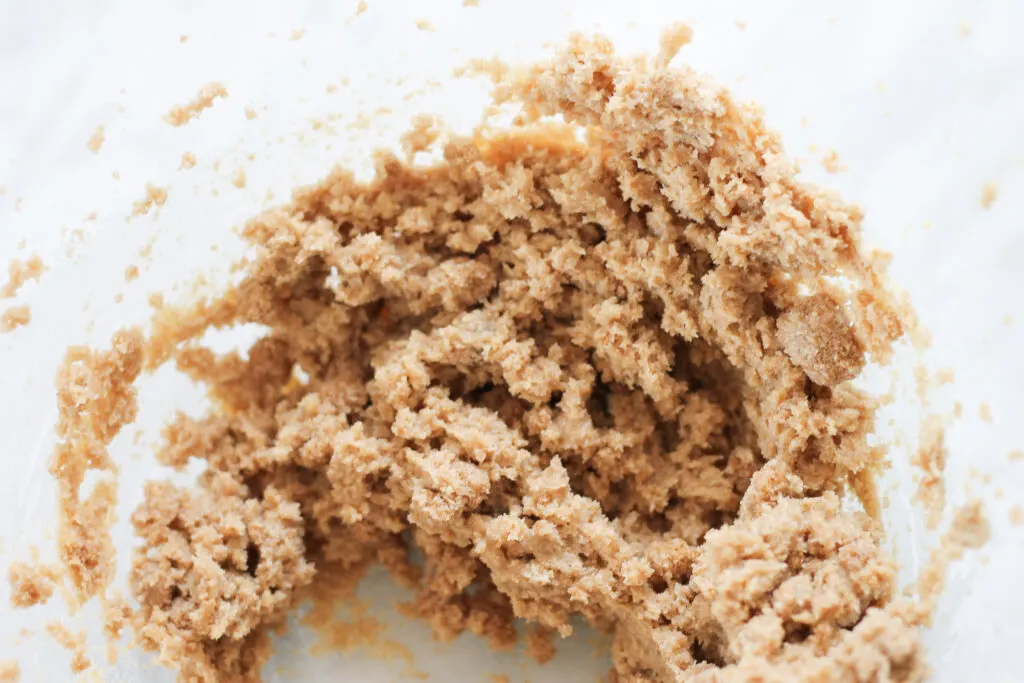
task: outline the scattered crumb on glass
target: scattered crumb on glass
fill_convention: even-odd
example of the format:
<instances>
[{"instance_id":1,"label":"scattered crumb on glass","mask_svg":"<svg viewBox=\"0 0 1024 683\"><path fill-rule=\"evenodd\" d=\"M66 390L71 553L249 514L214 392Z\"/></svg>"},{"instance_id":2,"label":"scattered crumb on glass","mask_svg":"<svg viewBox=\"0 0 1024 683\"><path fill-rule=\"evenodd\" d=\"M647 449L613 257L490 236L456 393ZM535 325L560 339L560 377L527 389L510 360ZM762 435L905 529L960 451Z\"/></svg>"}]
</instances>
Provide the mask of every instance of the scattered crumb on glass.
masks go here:
<instances>
[{"instance_id":1,"label":"scattered crumb on glass","mask_svg":"<svg viewBox=\"0 0 1024 683\"><path fill-rule=\"evenodd\" d=\"M1020 526L1024 525L1024 507L1016 503L1009 511L1009 520L1012 525L1016 526Z\"/></svg>"},{"instance_id":2,"label":"scattered crumb on glass","mask_svg":"<svg viewBox=\"0 0 1024 683\"><path fill-rule=\"evenodd\" d=\"M240 189L245 187L247 182L246 175L244 169L240 168L235 172L231 180L233 186Z\"/></svg>"},{"instance_id":3,"label":"scattered crumb on glass","mask_svg":"<svg viewBox=\"0 0 1024 683\"><path fill-rule=\"evenodd\" d=\"M424 18L417 18L415 21L416 28L422 31L433 32L436 30L433 24L428 20Z\"/></svg>"},{"instance_id":4,"label":"scattered crumb on glass","mask_svg":"<svg viewBox=\"0 0 1024 683\"><path fill-rule=\"evenodd\" d=\"M171 125L177 127L184 125L199 115L206 109L212 106L217 98L224 98L229 95L224 85L219 82L211 82L201 88L195 97L184 105L176 105L164 116L164 120Z\"/></svg>"},{"instance_id":5,"label":"scattered crumb on glass","mask_svg":"<svg viewBox=\"0 0 1024 683\"><path fill-rule=\"evenodd\" d=\"M167 198L167 189L155 186L151 184L146 184L146 196L133 204L132 216L140 216L148 213L155 207L163 206Z\"/></svg>"},{"instance_id":6,"label":"scattered crumb on glass","mask_svg":"<svg viewBox=\"0 0 1024 683\"><path fill-rule=\"evenodd\" d=\"M88 149L94 153L98 153L102 146L105 140L105 130L103 125L98 125L87 143Z\"/></svg>"},{"instance_id":7,"label":"scattered crumb on glass","mask_svg":"<svg viewBox=\"0 0 1024 683\"><path fill-rule=\"evenodd\" d=\"M182 34L179 39L179 43L184 43L188 42L189 38L189 36L184 34Z\"/></svg>"},{"instance_id":8,"label":"scattered crumb on glass","mask_svg":"<svg viewBox=\"0 0 1024 683\"><path fill-rule=\"evenodd\" d=\"M294 29L291 33L289 39L292 41L296 41L301 39L305 34L305 29Z\"/></svg>"},{"instance_id":9,"label":"scattered crumb on glass","mask_svg":"<svg viewBox=\"0 0 1024 683\"><path fill-rule=\"evenodd\" d=\"M982 403L979 408L979 415L980 419L987 423L992 423L992 415L990 407L988 403Z\"/></svg>"},{"instance_id":10,"label":"scattered crumb on glass","mask_svg":"<svg viewBox=\"0 0 1024 683\"><path fill-rule=\"evenodd\" d=\"M18 662L14 660L5 660L0 662L0 683L19 683L21 676L20 666Z\"/></svg>"},{"instance_id":11,"label":"scattered crumb on glass","mask_svg":"<svg viewBox=\"0 0 1024 683\"><path fill-rule=\"evenodd\" d=\"M23 261L16 259L12 260L8 267L8 280L0 290L0 298L13 298L26 282L38 280L41 275L47 268L39 255L34 255Z\"/></svg>"},{"instance_id":12,"label":"scattered crumb on glass","mask_svg":"<svg viewBox=\"0 0 1024 683\"><path fill-rule=\"evenodd\" d=\"M821 158L821 163L826 172L832 174L846 171L847 167L840 162L838 154L835 150L830 150Z\"/></svg>"},{"instance_id":13,"label":"scattered crumb on glass","mask_svg":"<svg viewBox=\"0 0 1024 683\"><path fill-rule=\"evenodd\" d=\"M24 305L9 308L0 315L0 333L7 333L27 324L31 321L31 311L29 307Z\"/></svg>"},{"instance_id":14,"label":"scattered crumb on glass","mask_svg":"<svg viewBox=\"0 0 1024 683\"><path fill-rule=\"evenodd\" d=\"M131 282L139 277L139 271L138 267L134 264L130 264L125 270L124 277L126 282Z\"/></svg>"},{"instance_id":15,"label":"scattered crumb on glass","mask_svg":"<svg viewBox=\"0 0 1024 683\"><path fill-rule=\"evenodd\" d=\"M179 168L182 169L188 169L192 168L196 165L197 161L195 155L191 152L185 152L182 156Z\"/></svg>"},{"instance_id":16,"label":"scattered crumb on glass","mask_svg":"<svg viewBox=\"0 0 1024 683\"><path fill-rule=\"evenodd\" d=\"M1009 454L1009 459L1015 461L1024 461L1024 450L1014 449Z\"/></svg>"},{"instance_id":17,"label":"scattered crumb on glass","mask_svg":"<svg viewBox=\"0 0 1024 683\"><path fill-rule=\"evenodd\" d=\"M245 115L246 119L251 120L255 119L257 116L255 109L250 105L245 106Z\"/></svg>"},{"instance_id":18,"label":"scattered crumb on glass","mask_svg":"<svg viewBox=\"0 0 1024 683\"><path fill-rule=\"evenodd\" d=\"M995 183L985 183L982 189L980 203L983 208L987 209L991 207L998 197L998 189Z\"/></svg>"}]
</instances>

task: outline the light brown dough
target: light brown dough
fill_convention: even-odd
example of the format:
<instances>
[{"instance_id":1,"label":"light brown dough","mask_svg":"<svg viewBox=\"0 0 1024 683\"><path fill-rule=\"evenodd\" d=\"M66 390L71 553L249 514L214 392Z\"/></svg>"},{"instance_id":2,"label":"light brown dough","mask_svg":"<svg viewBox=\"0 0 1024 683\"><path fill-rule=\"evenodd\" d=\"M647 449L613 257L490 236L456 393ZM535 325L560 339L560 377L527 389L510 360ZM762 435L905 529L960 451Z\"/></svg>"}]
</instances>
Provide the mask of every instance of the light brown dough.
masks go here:
<instances>
[{"instance_id":1,"label":"light brown dough","mask_svg":"<svg viewBox=\"0 0 1024 683\"><path fill-rule=\"evenodd\" d=\"M579 38L549 63L510 73L496 97L525 105L521 127L448 142L441 164L415 168L383 152L368 184L341 170L248 224L243 233L260 251L242 283L216 300L157 311L148 338L123 332L108 353L73 353L62 381L63 444L54 472L63 479L64 556L83 597L104 586L112 551L102 525L86 528L110 503L77 500L85 468L111 469L105 445L135 414L134 377L167 361L207 387L217 407L198 419L180 414L167 425L158 460L177 468L198 457L209 467L192 489L154 482L131 519L142 543L131 573L138 641L190 681L255 681L270 652L270 633L305 594L381 562L418 596L404 611L426 619L442 641L469 630L504 648L515 642L514 617L537 623L531 647L544 659L548 632L570 635L574 615L614 634L614 681L746 681L909 682L923 679L919 606L893 595L894 563L880 548L876 522L839 504L853 478L862 491L880 456L865 440L873 425L874 401L844 381L858 374L866 353L883 360L903 327L872 261L858 249L860 211L797 181L776 137L755 113L687 70L615 56L607 41ZM270 330L245 353L215 354L197 341L207 328L253 322Z\"/></svg>"}]
</instances>

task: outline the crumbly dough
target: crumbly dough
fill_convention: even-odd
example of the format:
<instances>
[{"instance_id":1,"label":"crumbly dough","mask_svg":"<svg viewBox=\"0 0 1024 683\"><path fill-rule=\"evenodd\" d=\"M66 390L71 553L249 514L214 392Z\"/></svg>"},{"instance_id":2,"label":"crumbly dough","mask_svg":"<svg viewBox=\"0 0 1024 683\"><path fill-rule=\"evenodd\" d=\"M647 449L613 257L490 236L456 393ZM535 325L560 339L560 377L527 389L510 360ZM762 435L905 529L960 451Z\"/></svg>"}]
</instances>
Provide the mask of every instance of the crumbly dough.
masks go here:
<instances>
[{"instance_id":1,"label":"crumbly dough","mask_svg":"<svg viewBox=\"0 0 1024 683\"><path fill-rule=\"evenodd\" d=\"M31 310L29 306L25 305L9 307L0 314L0 334L11 332L20 327L28 324L31 320Z\"/></svg>"},{"instance_id":2,"label":"crumbly dough","mask_svg":"<svg viewBox=\"0 0 1024 683\"><path fill-rule=\"evenodd\" d=\"M56 581L60 578L59 568L46 565L32 566L22 562L14 562L8 568L8 580L11 587L11 605L17 608L25 608L45 603L53 596Z\"/></svg>"},{"instance_id":3,"label":"crumbly dough","mask_svg":"<svg viewBox=\"0 0 1024 683\"><path fill-rule=\"evenodd\" d=\"M19 663L13 660L0 661L0 683L18 683L21 679L21 671Z\"/></svg>"},{"instance_id":4,"label":"crumbly dough","mask_svg":"<svg viewBox=\"0 0 1024 683\"><path fill-rule=\"evenodd\" d=\"M134 379L168 361L207 387L216 407L201 418L180 414L167 425L157 460L178 469L197 457L208 467L192 488L152 482L131 520L140 541L130 576L137 642L190 682L252 682L270 653L270 634L304 595L379 563L418 594L403 610L426 620L441 641L469 630L504 648L516 642L515 616L536 623L530 646L543 659L549 632L569 636L576 615L613 634L613 681L737 682L806 680L849 683L920 681L925 671L917 630L925 618L920 604L894 595L895 564L881 549L877 521L840 503L850 488L862 493L882 454L865 440L873 425L874 401L849 383L870 356L883 362L903 327L874 262L859 248L859 210L797 181L776 137L755 112L692 73L641 58L621 59L603 39L577 38L553 61L507 74L496 99L524 105L519 126L448 142L437 165L418 168L382 152L370 183L341 170L248 224L243 233L259 250L241 283L216 300L157 311L149 334L121 332L108 352L72 351L60 377L61 441L52 469L62 484L61 552L80 598L102 592L114 565L107 526L114 490L106 479L83 501L78 493L86 469L114 470L106 445L135 415ZM217 354L199 342L206 329L259 322L268 332L244 353Z\"/></svg>"},{"instance_id":5,"label":"crumbly dough","mask_svg":"<svg viewBox=\"0 0 1024 683\"><path fill-rule=\"evenodd\" d=\"M20 289L26 282L38 280L46 269L45 264L39 255L34 255L23 261L15 259L8 264L8 280L0 290L0 298L14 298Z\"/></svg>"}]
</instances>

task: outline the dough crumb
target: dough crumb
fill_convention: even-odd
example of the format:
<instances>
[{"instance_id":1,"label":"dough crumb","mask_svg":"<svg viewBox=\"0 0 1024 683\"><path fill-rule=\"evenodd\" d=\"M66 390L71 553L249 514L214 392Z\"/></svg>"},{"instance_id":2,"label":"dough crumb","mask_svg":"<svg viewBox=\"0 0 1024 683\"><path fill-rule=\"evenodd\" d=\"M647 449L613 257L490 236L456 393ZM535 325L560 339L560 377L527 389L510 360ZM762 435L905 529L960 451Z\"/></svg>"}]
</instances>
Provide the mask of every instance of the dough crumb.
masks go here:
<instances>
[{"instance_id":1,"label":"dough crumb","mask_svg":"<svg viewBox=\"0 0 1024 683\"><path fill-rule=\"evenodd\" d=\"M847 171L848 169L845 165L841 163L838 153L834 150L829 150L821 159L821 164L826 172L833 174Z\"/></svg>"},{"instance_id":2,"label":"dough crumb","mask_svg":"<svg viewBox=\"0 0 1024 683\"><path fill-rule=\"evenodd\" d=\"M779 341L787 356L806 373L814 383L824 386L832 386L853 378L859 373L865 362L863 350L841 308L835 300L826 294L817 294L799 300L777 319L777 332Z\"/></svg>"},{"instance_id":3,"label":"dough crumb","mask_svg":"<svg viewBox=\"0 0 1024 683\"><path fill-rule=\"evenodd\" d=\"M301 28L299 29L293 29L290 34L289 40L293 41L297 41L304 37L306 30Z\"/></svg>"},{"instance_id":4,"label":"dough crumb","mask_svg":"<svg viewBox=\"0 0 1024 683\"><path fill-rule=\"evenodd\" d=\"M1012 461L1024 461L1024 450L1015 449L1010 452L1008 457Z\"/></svg>"},{"instance_id":5,"label":"dough crumb","mask_svg":"<svg viewBox=\"0 0 1024 683\"><path fill-rule=\"evenodd\" d=\"M229 95L227 89L219 82L211 82L201 88L196 97L184 105L178 105L174 107L164 116L164 120L172 126L179 127L188 123L194 118L198 116L206 109L211 108L217 98L225 98Z\"/></svg>"},{"instance_id":6,"label":"dough crumb","mask_svg":"<svg viewBox=\"0 0 1024 683\"><path fill-rule=\"evenodd\" d=\"M234 187L241 189L245 187L247 183L247 177L245 172L243 168L238 168L233 175L231 179L231 182Z\"/></svg>"},{"instance_id":7,"label":"dough crumb","mask_svg":"<svg viewBox=\"0 0 1024 683\"><path fill-rule=\"evenodd\" d=\"M534 626L527 630L525 638L526 650L528 655L540 664L544 664L550 661L555 656L556 652L555 647L552 641L554 634L554 630L541 626Z\"/></svg>"},{"instance_id":8,"label":"dough crumb","mask_svg":"<svg viewBox=\"0 0 1024 683\"><path fill-rule=\"evenodd\" d=\"M136 217L144 215L148 213L155 207L159 207L164 205L168 196L167 188L156 186L147 182L146 189L146 194L144 198L134 202L131 216Z\"/></svg>"},{"instance_id":9,"label":"dough crumb","mask_svg":"<svg viewBox=\"0 0 1024 683\"><path fill-rule=\"evenodd\" d=\"M29 306L25 305L9 307L0 316L0 334L8 333L13 331L18 328L28 324L31 320L31 310Z\"/></svg>"},{"instance_id":10,"label":"dough crumb","mask_svg":"<svg viewBox=\"0 0 1024 683\"><path fill-rule=\"evenodd\" d=\"M990 406L987 402L983 402L979 407L979 418L984 422L988 423L992 423L993 418Z\"/></svg>"},{"instance_id":11,"label":"dough crumb","mask_svg":"<svg viewBox=\"0 0 1024 683\"><path fill-rule=\"evenodd\" d=\"M985 184L982 189L980 204L984 209L989 209L995 202L998 198L998 188L996 184L991 182Z\"/></svg>"},{"instance_id":12,"label":"dough crumb","mask_svg":"<svg viewBox=\"0 0 1024 683\"><path fill-rule=\"evenodd\" d=\"M8 264L8 280L0 290L0 298L14 298L22 286L29 281L37 281L46 269L45 264L39 255L34 255L23 261L15 259Z\"/></svg>"},{"instance_id":13,"label":"dough crumb","mask_svg":"<svg viewBox=\"0 0 1024 683\"><path fill-rule=\"evenodd\" d=\"M479 0L462 0L462 7L479 7Z\"/></svg>"},{"instance_id":14,"label":"dough crumb","mask_svg":"<svg viewBox=\"0 0 1024 683\"><path fill-rule=\"evenodd\" d=\"M8 569L8 578L10 585L12 606L19 608L25 608L46 603L53 595L56 583L60 576L59 568L46 565L31 566L22 562L13 562Z\"/></svg>"},{"instance_id":15,"label":"dough crumb","mask_svg":"<svg viewBox=\"0 0 1024 683\"><path fill-rule=\"evenodd\" d=\"M47 633L62 647L72 653L71 669L73 673L77 674L89 669L92 665L85 653L86 649L85 632L74 633L63 624L57 621L52 621L46 625Z\"/></svg>"},{"instance_id":16,"label":"dough crumb","mask_svg":"<svg viewBox=\"0 0 1024 683\"><path fill-rule=\"evenodd\" d=\"M245 115L246 119L250 120L254 120L257 116L257 111L250 105L245 106Z\"/></svg>"},{"instance_id":17,"label":"dough crumb","mask_svg":"<svg viewBox=\"0 0 1024 683\"><path fill-rule=\"evenodd\" d=\"M124 278L126 282L130 282L138 278L140 273L138 266L134 264L131 264L125 268Z\"/></svg>"},{"instance_id":18,"label":"dough crumb","mask_svg":"<svg viewBox=\"0 0 1024 683\"><path fill-rule=\"evenodd\" d=\"M355 16L357 17L366 12L369 8L367 0L360 0L357 4L354 17Z\"/></svg>"},{"instance_id":19,"label":"dough crumb","mask_svg":"<svg viewBox=\"0 0 1024 683\"><path fill-rule=\"evenodd\" d=\"M183 34L179 37L179 43L183 44L189 41L189 37L190 36Z\"/></svg>"},{"instance_id":20,"label":"dough crumb","mask_svg":"<svg viewBox=\"0 0 1024 683\"><path fill-rule=\"evenodd\" d=\"M21 679L21 671L20 664L14 660L4 660L0 662L0 683L19 683Z\"/></svg>"},{"instance_id":21,"label":"dough crumb","mask_svg":"<svg viewBox=\"0 0 1024 683\"><path fill-rule=\"evenodd\" d=\"M1024 525L1024 508L1020 504L1016 504L1011 507L1008 515L1010 523L1015 526L1020 526Z\"/></svg>"},{"instance_id":22,"label":"dough crumb","mask_svg":"<svg viewBox=\"0 0 1024 683\"><path fill-rule=\"evenodd\" d=\"M510 683L509 675L505 674L491 674L490 677L491 683ZM464 0L464 6L468 2L473 2L475 7L476 0Z\"/></svg>"},{"instance_id":23,"label":"dough crumb","mask_svg":"<svg viewBox=\"0 0 1024 683\"><path fill-rule=\"evenodd\" d=\"M195 156L192 152L185 152L182 156L180 164L179 169L189 169L193 168L197 164L197 160Z\"/></svg>"},{"instance_id":24,"label":"dough crumb","mask_svg":"<svg viewBox=\"0 0 1024 683\"><path fill-rule=\"evenodd\" d=\"M682 22L677 22L668 26L661 34L659 44L659 52L656 59L658 64L664 66L669 64L678 53L682 47L688 44L692 41L693 31L689 24Z\"/></svg>"},{"instance_id":25,"label":"dough crumb","mask_svg":"<svg viewBox=\"0 0 1024 683\"><path fill-rule=\"evenodd\" d=\"M105 140L105 129L103 125L98 125L87 143L87 148L94 153L98 153L102 146Z\"/></svg>"},{"instance_id":26,"label":"dough crumb","mask_svg":"<svg viewBox=\"0 0 1024 683\"><path fill-rule=\"evenodd\" d=\"M415 21L416 28L422 31L430 32L434 32L436 29L432 22L425 18L417 18Z\"/></svg>"}]
</instances>

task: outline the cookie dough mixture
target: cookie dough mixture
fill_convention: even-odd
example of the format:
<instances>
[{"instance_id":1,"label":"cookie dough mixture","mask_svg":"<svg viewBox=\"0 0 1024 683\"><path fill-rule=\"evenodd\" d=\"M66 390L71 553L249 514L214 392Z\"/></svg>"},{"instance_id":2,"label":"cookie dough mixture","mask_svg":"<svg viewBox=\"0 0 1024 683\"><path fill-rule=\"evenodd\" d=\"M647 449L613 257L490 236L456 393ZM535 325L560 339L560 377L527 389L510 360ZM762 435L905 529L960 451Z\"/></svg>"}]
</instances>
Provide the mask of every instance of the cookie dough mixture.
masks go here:
<instances>
[{"instance_id":1,"label":"cookie dough mixture","mask_svg":"<svg viewBox=\"0 0 1024 683\"><path fill-rule=\"evenodd\" d=\"M798 180L758 113L692 73L643 58L620 59L602 39L577 38L551 62L505 74L497 100L523 106L515 127L446 142L442 162L422 167L383 152L369 183L341 170L248 224L244 234L259 249L242 282L218 300L158 312L150 332L123 331L108 352L73 351L61 375L62 445L52 469L61 478L64 510L63 557L81 599L102 591L112 572L113 547L104 529L114 492L99 486L83 501L78 489L87 468L112 469L106 445L136 413L133 380L168 360L208 388L216 407L201 417L180 414L168 424L158 460L176 468L198 458L208 467L192 488L152 482L131 520L141 541L131 573L136 641L191 682L255 682L270 653L270 634L317 584L381 563L417 594L405 610L428 621L442 641L468 630L503 648L516 640L515 616L567 637L575 615L613 633L613 681L918 681L925 673L917 632L924 608L894 594L895 563L881 548L878 522L840 498L854 490L872 510L868 484L883 455L865 440L873 428L874 402L851 384L868 358L883 361L903 329L872 260L859 246L859 210ZM219 354L201 345L205 330L244 323L265 325L263 337L244 352ZM438 133L425 122L405 139L410 154L432 141Z\"/></svg>"}]
</instances>

